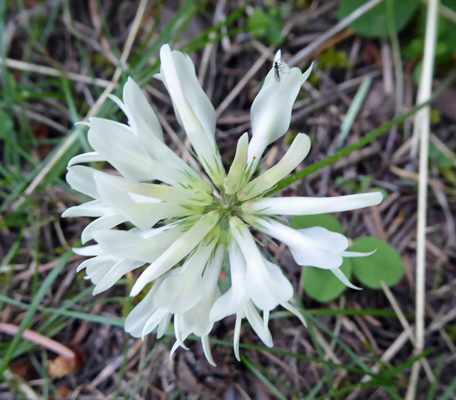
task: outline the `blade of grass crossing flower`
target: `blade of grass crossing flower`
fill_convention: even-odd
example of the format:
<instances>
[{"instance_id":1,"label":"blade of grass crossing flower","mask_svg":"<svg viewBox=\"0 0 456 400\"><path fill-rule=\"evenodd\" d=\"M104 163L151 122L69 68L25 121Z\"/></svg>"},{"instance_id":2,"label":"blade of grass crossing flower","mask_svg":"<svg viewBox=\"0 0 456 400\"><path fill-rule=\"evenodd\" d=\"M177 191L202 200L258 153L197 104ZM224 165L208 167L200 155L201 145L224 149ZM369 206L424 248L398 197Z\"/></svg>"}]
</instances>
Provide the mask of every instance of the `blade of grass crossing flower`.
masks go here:
<instances>
[{"instance_id":1,"label":"blade of grass crossing flower","mask_svg":"<svg viewBox=\"0 0 456 400\"><path fill-rule=\"evenodd\" d=\"M66 265L73 252L69 251L61 257L59 262L46 278L33 299L20 325L18 333L13 339L8 347L7 351L0 363L0 377L3 376L3 373L9 364L16 348L21 340L21 336L23 331L31 326L35 313L39 306L39 305L49 289L60 273Z\"/></svg>"}]
</instances>

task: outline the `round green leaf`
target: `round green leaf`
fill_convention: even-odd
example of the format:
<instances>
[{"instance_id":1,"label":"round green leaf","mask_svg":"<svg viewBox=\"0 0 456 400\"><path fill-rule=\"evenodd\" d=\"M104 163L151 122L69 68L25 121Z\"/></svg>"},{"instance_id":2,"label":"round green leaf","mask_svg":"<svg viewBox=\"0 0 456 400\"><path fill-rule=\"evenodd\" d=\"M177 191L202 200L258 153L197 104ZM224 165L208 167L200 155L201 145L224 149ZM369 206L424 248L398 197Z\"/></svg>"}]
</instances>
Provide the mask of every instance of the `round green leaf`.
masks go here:
<instances>
[{"instance_id":1,"label":"round green leaf","mask_svg":"<svg viewBox=\"0 0 456 400\"><path fill-rule=\"evenodd\" d=\"M356 33L364 36L376 38L389 36L388 27L387 1L383 1L353 22L350 26ZM393 9L396 33L401 31L407 24L413 16L418 7L420 2L416 0L391 0L393 3ZM338 17L341 20L348 15L369 1L370 0L342 0L339 6Z\"/></svg>"},{"instance_id":2,"label":"round green leaf","mask_svg":"<svg viewBox=\"0 0 456 400\"><path fill-rule=\"evenodd\" d=\"M354 245L348 250L356 252L370 252L376 249L376 252L370 256L357 258L351 258L353 272L357 279L364 285L371 288L377 289L381 288L381 281L384 281L386 285L390 287L398 283L404 274L404 268L402 260L398 252L390 245L377 238L371 237L363 237L354 240Z\"/></svg>"},{"instance_id":3,"label":"round green leaf","mask_svg":"<svg viewBox=\"0 0 456 400\"><path fill-rule=\"evenodd\" d=\"M290 226L295 229L301 229L318 226L323 227L333 232L343 233L342 227L339 221L334 217L330 215L324 214L317 214L319 215L314 215L294 216L290 218Z\"/></svg>"},{"instance_id":4,"label":"round green leaf","mask_svg":"<svg viewBox=\"0 0 456 400\"><path fill-rule=\"evenodd\" d=\"M328 302L335 299L348 288L329 270L326 270L314 267L306 267L303 276L303 283L304 289L308 296L320 302ZM341 269L348 279L350 279L352 268L350 259L345 258L343 263Z\"/></svg>"}]
</instances>

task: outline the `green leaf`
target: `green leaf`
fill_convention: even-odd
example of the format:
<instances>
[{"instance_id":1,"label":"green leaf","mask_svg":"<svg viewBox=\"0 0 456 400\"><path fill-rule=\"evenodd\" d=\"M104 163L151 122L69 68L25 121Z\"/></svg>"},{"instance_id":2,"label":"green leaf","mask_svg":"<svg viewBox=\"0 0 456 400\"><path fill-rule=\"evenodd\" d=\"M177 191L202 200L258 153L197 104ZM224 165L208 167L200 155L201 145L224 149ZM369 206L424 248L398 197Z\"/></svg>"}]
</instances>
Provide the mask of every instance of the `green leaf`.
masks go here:
<instances>
[{"instance_id":1,"label":"green leaf","mask_svg":"<svg viewBox=\"0 0 456 400\"><path fill-rule=\"evenodd\" d=\"M251 15L248 21L247 25L248 29L254 37L264 37L269 27L270 17L260 8L255 8L254 12Z\"/></svg>"},{"instance_id":2,"label":"green leaf","mask_svg":"<svg viewBox=\"0 0 456 400\"><path fill-rule=\"evenodd\" d=\"M351 261L353 268L353 273L360 282L367 287L377 289L381 288L381 281L384 281L386 285L390 287L398 283L404 274L404 268L402 260L398 252L390 245L377 238L371 237L363 237L354 240L354 245L348 250L356 252L369 252L376 250L374 254L366 257L352 258Z\"/></svg>"},{"instance_id":3,"label":"green leaf","mask_svg":"<svg viewBox=\"0 0 456 400\"><path fill-rule=\"evenodd\" d=\"M331 231L343 234L343 230L341 225L339 221L334 217L330 215L324 214L317 214L319 215L314 215L294 216L290 218L290 226L294 229L302 229L317 226L323 227Z\"/></svg>"},{"instance_id":4,"label":"green leaf","mask_svg":"<svg viewBox=\"0 0 456 400\"><path fill-rule=\"evenodd\" d=\"M387 6L386 1L383 1L349 25L357 34L375 38L389 36L388 27ZM396 33L402 30L407 24L413 16L418 7L420 2L416 0L391 0L393 3L393 8ZM338 17L341 20L366 3L370 0L342 0L339 6Z\"/></svg>"},{"instance_id":5,"label":"green leaf","mask_svg":"<svg viewBox=\"0 0 456 400\"><path fill-rule=\"evenodd\" d=\"M272 7L267 10L267 12L260 8L255 8L247 23L247 27L253 36L259 38L266 38L269 43L277 45L281 44L285 40L281 33L283 26L283 18L282 11L276 7Z\"/></svg>"},{"instance_id":6,"label":"green leaf","mask_svg":"<svg viewBox=\"0 0 456 400\"><path fill-rule=\"evenodd\" d=\"M321 302L328 302L335 299L348 288L329 270L312 267L306 267L303 276L303 281L304 289L309 297ZM351 279L352 271L351 259L345 258L343 263L341 269L348 279Z\"/></svg>"}]
</instances>

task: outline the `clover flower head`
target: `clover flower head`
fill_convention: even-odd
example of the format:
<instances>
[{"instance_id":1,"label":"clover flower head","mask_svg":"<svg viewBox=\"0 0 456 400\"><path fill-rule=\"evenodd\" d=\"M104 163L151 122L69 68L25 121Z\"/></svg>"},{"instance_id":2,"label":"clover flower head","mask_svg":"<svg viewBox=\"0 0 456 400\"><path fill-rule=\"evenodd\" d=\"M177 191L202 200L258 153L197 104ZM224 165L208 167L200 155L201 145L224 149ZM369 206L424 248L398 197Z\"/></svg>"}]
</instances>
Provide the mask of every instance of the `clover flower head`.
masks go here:
<instances>
[{"instance_id":1,"label":"clover flower head","mask_svg":"<svg viewBox=\"0 0 456 400\"><path fill-rule=\"evenodd\" d=\"M310 138L303 133L299 133L282 159L270 169L255 177L255 173L266 147L284 135L289 127L293 103L310 73L310 68L304 73L281 62L278 70L279 52L251 108L251 139L246 132L238 141L234 161L226 174L215 139L215 110L198 82L190 56L164 45L160 50L161 68L157 76L165 85L170 95L178 122L187 135L204 172L198 171L185 162L166 145L161 127L155 114L138 85L129 77L123 89L123 100L111 96L127 117L128 125L102 118L90 118L87 123L89 144L95 150L75 157L69 162L67 180L72 188L91 197L92 201L68 209L63 215L67 217L85 216L96 218L82 231L82 242L95 242L74 252L90 257L79 266L94 284L94 294L107 290L129 271L140 270L139 276L130 292L133 297L148 289L147 293L126 319L125 330L135 337L143 337L155 329L159 337L164 335L172 319L176 340L174 348L185 347L184 341L191 334L200 336L207 360L214 365L208 338L215 322L231 315L235 316L234 351L238 360L241 323L245 317L266 346L274 345L268 325L270 311L280 305L295 314L305 323L301 314L291 303L293 287L280 267L266 259L257 245L252 230L283 242L288 246L297 264L331 270L346 285L355 288L340 270L343 258L367 255L347 251L349 243L347 237L320 227L294 230L276 217L286 215L304 215L351 210L376 205L383 199L381 193L370 193L329 198L288 197L270 198L265 194L300 164L310 151ZM82 164L106 160L117 172L107 173ZM223 294L218 286L221 275L229 277L230 286Z\"/></svg>"}]
</instances>

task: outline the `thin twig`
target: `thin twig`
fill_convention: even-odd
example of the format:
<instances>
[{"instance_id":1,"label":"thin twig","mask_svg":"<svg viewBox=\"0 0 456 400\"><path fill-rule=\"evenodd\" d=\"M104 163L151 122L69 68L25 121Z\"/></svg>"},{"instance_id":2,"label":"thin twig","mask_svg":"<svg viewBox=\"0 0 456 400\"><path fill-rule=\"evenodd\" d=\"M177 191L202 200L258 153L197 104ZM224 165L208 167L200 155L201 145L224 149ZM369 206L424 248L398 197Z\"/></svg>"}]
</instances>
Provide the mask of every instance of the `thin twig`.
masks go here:
<instances>
[{"instance_id":1,"label":"thin twig","mask_svg":"<svg viewBox=\"0 0 456 400\"><path fill-rule=\"evenodd\" d=\"M31 72L49 76L58 77L64 76L71 80L87 84L92 84L101 87L107 87L110 83L110 81L104 79L98 78L92 78L92 77L76 73L66 71L62 71L58 69L42 65L31 63L9 58L4 59L0 57L0 65L4 65L10 68L17 70Z\"/></svg>"},{"instance_id":2,"label":"thin twig","mask_svg":"<svg viewBox=\"0 0 456 400\"><path fill-rule=\"evenodd\" d=\"M430 121L430 109L427 105L416 115L415 124L418 124L420 136L419 173L418 196L417 247L416 286L416 340L415 353L419 354L424 350L425 310L425 300L426 292L425 284L426 250L426 230L427 208L428 164L428 160ZM429 0L427 15L423 68L420 81L417 104L430 97L432 89L433 68L434 64L436 40L436 36L438 21L438 10L439 0ZM410 384L406 396L407 400L415 399L416 387L419 375L420 363L415 363L412 370Z\"/></svg>"}]
</instances>

